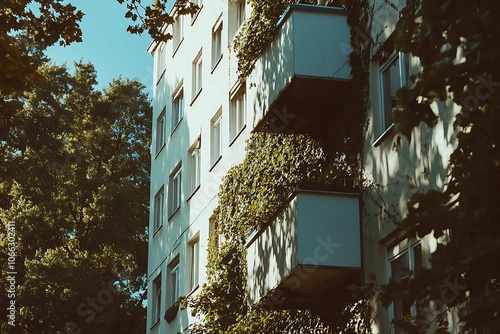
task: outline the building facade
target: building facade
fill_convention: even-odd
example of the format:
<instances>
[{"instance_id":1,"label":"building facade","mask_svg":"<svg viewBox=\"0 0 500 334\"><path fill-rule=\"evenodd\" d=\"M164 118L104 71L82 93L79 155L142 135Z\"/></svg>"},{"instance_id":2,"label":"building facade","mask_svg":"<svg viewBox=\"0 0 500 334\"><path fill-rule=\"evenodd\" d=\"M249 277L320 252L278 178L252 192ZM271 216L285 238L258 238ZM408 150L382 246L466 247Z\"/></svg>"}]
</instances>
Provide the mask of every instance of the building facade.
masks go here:
<instances>
[{"instance_id":1,"label":"building facade","mask_svg":"<svg viewBox=\"0 0 500 334\"><path fill-rule=\"evenodd\" d=\"M218 204L217 195L222 178L230 168L242 162L245 156L245 142L253 131L292 132L310 128L319 133L337 130L343 123L347 94L352 88L348 53L354 52L345 10L340 7L297 4L290 6L278 24L278 33L245 82L238 81L236 57L232 48L234 38L252 9L244 0L197 0L200 10L194 16L178 16L174 10L175 23L166 30L174 36L168 43L153 43L149 50L154 57L154 77L148 271L148 299L147 322L148 333L171 333L188 332L189 325L195 321L188 310L179 310L174 306L179 297L197 294L206 278L207 250L211 225L210 218ZM393 221L405 216L406 204L416 190L443 189L447 181L449 157L456 143L451 120L443 117L434 129L421 127L414 130L412 142L401 139L393 130L391 114L397 89L404 85L413 71L418 71L418 60L394 51L392 37L403 3L374 0L376 9L371 34L376 43L370 67L370 97L372 108L368 111L362 156L365 187L364 193L299 189L266 228L253 234L248 241L249 303L257 302L271 291L296 289L302 297L288 299L291 306L312 301L330 307L324 296L346 288L348 283L375 277L381 284L413 268L426 265L430 254L441 241L428 236L418 240L403 240ZM386 309L374 304L377 315L373 328L374 333L399 333L390 322L417 311L402 299ZM436 114L447 115L454 105L434 105ZM304 271L311 274L304 280L301 275Z\"/></svg>"}]
</instances>

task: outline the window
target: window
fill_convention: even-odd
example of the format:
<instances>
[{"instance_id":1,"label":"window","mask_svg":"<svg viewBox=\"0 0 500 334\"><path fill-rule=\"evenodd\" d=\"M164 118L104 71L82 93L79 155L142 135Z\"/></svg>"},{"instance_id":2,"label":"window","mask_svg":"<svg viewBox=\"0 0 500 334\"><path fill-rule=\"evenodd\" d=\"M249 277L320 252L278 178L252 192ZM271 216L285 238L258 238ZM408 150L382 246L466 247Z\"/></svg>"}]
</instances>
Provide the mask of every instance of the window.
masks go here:
<instances>
[{"instance_id":1,"label":"window","mask_svg":"<svg viewBox=\"0 0 500 334\"><path fill-rule=\"evenodd\" d=\"M229 1L227 26L228 30L228 36L230 42L239 30L243 24L246 18L246 0L232 0Z\"/></svg>"},{"instance_id":2,"label":"window","mask_svg":"<svg viewBox=\"0 0 500 334\"><path fill-rule=\"evenodd\" d=\"M407 81L408 63L407 56L401 52L397 53L394 52L381 66L381 77L382 99L382 120L383 130L387 130L393 123L392 109L397 106L397 98L396 94L399 89L405 85Z\"/></svg>"},{"instance_id":3,"label":"window","mask_svg":"<svg viewBox=\"0 0 500 334\"><path fill-rule=\"evenodd\" d=\"M175 304L175 303L179 297L180 280L179 273L179 258L177 257L168 266L168 283L167 309Z\"/></svg>"},{"instance_id":4,"label":"window","mask_svg":"<svg viewBox=\"0 0 500 334\"><path fill-rule=\"evenodd\" d=\"M209 242L212 242L212 247L213 245L214 249L219 250L220 246L220 238L217 231L218 229L218 224L216 219L214 215L209 218Z\"/></svg>"},{"instance_id":5,"label":"window","mask_svg":"<svg viewBox=\"0 0 500 334\"><path fill-rule=\"evenodd\" d=\"M160 44L156 50L155 59L155 63L156 83L158 84L160 80L163 76L165 72L166 67L165 64L165 43L160 43Z\"/></svg>"},{"instance_id":6,"label":"window","mask_svg":"<svg viewBox=\"0 0 500 334\"><path fill-rule=\"evenodd\" d=\"M183 40L184 34L184 15L178 15L175 18L175 20L173 26L173 50L174 54Z\"/></svg>"},{"instance_id":7,"label":"window","mask_svg":"<svg viewBox=\"0 0 500 334\"><path fill-rule=\"evenodd\" d=\"M212 33L212 69L214 69L219 62L222 56L222 22L223 21L219 20L214 27Z\"/></svg>"},{"instance_id":8,"label":"window","mask_svg":"<svg viewBox=\"0 0 500 334\"><path fill-rule=\"evenodd\" d=\"M182 119L184 115L184 101L183 90L182 85L176 92L174 95L172 105L172 133L173 133Z\"/></svg>"},{"instance_id":9,"label":"window","mask_svg":"<svg viewBox=\"0 0 500 334\"><path fill-rule=\"evenodd\" d=\"M201 50L195 59L192 64L192 73L193 91L192 93L193 97L193 101L194 101L200 92L202 88L202 53Z\"/></svg>"},{"instance_id":10,"label":"window","mask_svg":"<svg viewBox=\"0 0 500 334\"><path fill-rule=\"evenodd\" d=\"M246 1L244 0L238 0L237 2L237 6L236 17L237 27L240 27L243 23L245 21L246 15L245 10Z\"/></svg>"},{"instance_id":11,"label":"window","mask_svg":"<svg viewBox=\"0 0 500 334\"><path fill-rule=\"evenodd\" d=\"M199 282L199 235L197 235L189 244L190 268L189 291L194 290L198 286Z\"/></svg>"},{"instance_id":12,"label":"window","mask_svg":"<svg viewBox=\"0 0 500 334\"><path fill-rule=\"evenodd\" d=\"M156 126L156 154L158 154L161 150L165 144L165 118L166 108L165 106L157 119Z\"/></svg>"},{"instance_id":13,"label":"window","mask_svg":"<svg viewBox=\"0 0 500 334\"><path fill-rule=\"evenodd\" d=\"M188 158L189 164L188 162L189 178L189 188L191 195L199 188L201 181L201 138L198 138L188 151Z\"/></svg>"},{"instance_id":14,"label":"window","mask_svg":"<svg viewBox=\"0 0 500 334\"><path fill-rule=\"evenodd\" d=\"M422 267L422 250L420 242L409 242L408 240L404 240L388 249L389 273L389 277L393 280L400 282L408 281L412 278L411 273L417 269ZM394 300L390 308L391 319L395 321L406 319L408 320L413 319L417 316L417 310L414 301L404 297ZM405 333L402 329L395 325L392 328L392 333L394 334Z\"/></svg>"},{"instance_id":15,"label":"window","mask_svg":"<svg viewBox=\"0 0 500 334\"><path fill-rule=\"evenodd\" d=\"M245 125L245 117L246 113L245 109L246 99L246 91L244 85L243 85L232 98L230 105L230 136L231 140L235 139L243 129Z\"/></svg>"},{"instance_id":16,"label":"window","mask_svg":"<svg viewBox=\"0 0 500 334\"><path fill-rule=\"evenodd\" d=\"M221 156L222 140L222 112L220 109L214 117L211 122L211 164L214 165L216 164Z\"/></svg>"},{"instance_id":17,"label":"window","mask_svg":"<svg viewBox=\"0 0 500 334\"><path fill-rule=\"evenodd\" d=\"M199 9L196 13L192 14L192 23L194 23L194 22L198 16L199 12L200 14L201 9L203 6L203 1L201 0L190 0L199 7Z\"/></svg>"},{"instance_id":18,"label":"window","mask_svg":"<svg viewBox=\"0 0 500 334\"><path fill-rule=\"evenodd\" d=\"M155 232L163 225L164 209L164 190L163 186L162 186L155 196L154 200L154 204L153 233L157 233Z\"/></svg>"},{"instance_id":19,"label":"window","mask_svg":"<svg viewBox=\"0 0 500 334\"><path fill-rule=\"evenodd\" d=\"M153 306L152 323L153 325L159 321L160 320L161 312L161 272L153 282Z\"/></svg>"},{"instance_id":20,"label":"window","mask_svg":"<svg viewBox=\"0 0 500 334\"><path fill-rule=\"evenodd\" d=\"M174 170L171 174L169 178L169 217L172 217L177 211L180 207L181 203L182 185L182 173L181 164L179 164Z\"/></svg>"}]
</instances>

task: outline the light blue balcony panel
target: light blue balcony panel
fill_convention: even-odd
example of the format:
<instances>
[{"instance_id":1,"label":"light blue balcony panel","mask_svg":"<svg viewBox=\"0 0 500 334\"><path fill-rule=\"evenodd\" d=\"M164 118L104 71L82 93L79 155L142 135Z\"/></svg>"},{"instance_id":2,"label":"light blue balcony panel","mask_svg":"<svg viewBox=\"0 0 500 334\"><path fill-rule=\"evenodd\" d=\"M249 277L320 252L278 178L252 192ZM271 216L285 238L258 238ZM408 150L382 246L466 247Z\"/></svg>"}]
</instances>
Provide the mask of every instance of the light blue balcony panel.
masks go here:
<instances>
[{"instance_id":1,"label":"light blue balcony panel","mask_svg":"<svg viewBox=\"0 0 500 334\"><path fill-rule=\"evenodd\" d=\"M319 134L338 130L330 128L332 124L345 122L346 96L351 88L350 79L350 68L347 51L350 45L350 30L346 22L347 14L343 9L337 8L292 4L280 21L275 38L257 62L254 70L249 78L250 82L255 84L255 98L253 102L254 122L257 131L280 132L311 133ZM339 124L339 129L343 126Z\"/></svg>"},{"instance_id":2,"label":"light blue balcony panel","mask_svg":"<svg viewBox=\"0 0 500 334\"><path fill-rule=\"evenodd\" d=\"M354 193L348 193L302 190L298 190L290 200L278 213L275 219L267 226L253 235L247 243L248 293L250 303L256 303L269 296L270 292L284 296L286 300L282 306L295 307L312 303L320 299L326 293L343 293L347 285L358 279L361 271L359 197Z\"/></svg>"}]
</instances>

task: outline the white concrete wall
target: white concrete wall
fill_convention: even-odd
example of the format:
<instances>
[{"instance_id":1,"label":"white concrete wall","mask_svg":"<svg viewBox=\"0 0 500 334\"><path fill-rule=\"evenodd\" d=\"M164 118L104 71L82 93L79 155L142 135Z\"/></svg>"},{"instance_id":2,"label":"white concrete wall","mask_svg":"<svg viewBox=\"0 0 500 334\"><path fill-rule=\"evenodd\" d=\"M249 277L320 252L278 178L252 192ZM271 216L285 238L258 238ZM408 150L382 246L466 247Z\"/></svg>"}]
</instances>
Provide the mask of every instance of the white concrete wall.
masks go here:
<instances>
[{"instance_id":1,"label":"white concrete wall","mask_svg":"<svg viewBox=\"0 0 500 334\"><path fill-rule=\"evenodd\" d=\"M387 248L392 244L402 240L394 224L408 215L406 206L412 194L418 191L425 192L431 189L444 190L448 181L449 165L449 158L456 144L456 137L452 125L457 107L451 103L433 103L432 109L439 118L438 124L432 129L423 124L412 131L411 141L407 140L403 135L394 131L376 147L372 145L382 135L383 130L380 65L374 57L370 67L370 98L372 107L367 114L368 126L365 136L363 156L364 173L366 190L363 195L363 266L365 279L374 276L379 284L388 283L389 276ZM397 10L381 1L373 0L375 10L371 35L376 44L373 54L377 53L377 47L382 47L394 31L399 15ZM390 333L390 312L378 304L374 303L378 317L373 332ZM429 265L428 261L438 242L431 234L421 239L424 265ZM410 75L420 70L418 58L410 58ZM402 9L405 1L392 1L396 8Z\"/></svg>"},{"instance_id":2,"label":"white concrete wall","mask_svg":"<svg viewBox=\"0 0 500 334\"><path fill-rule=\"evenodd\" d=\"M180 333L194 320L188 311L180 311L173 323L167 324L163 317L166 310L167 266L174 257L179 255L180 259L181 287L180 296L188 295L189 272L186 267L188 263L188 241L199 232L200 236L200 286L205 280L206 254L209 230L209 219L218 202L216 196L222 178L230 167L242 161L244 154L244 141L249 137L249 129L245 130L229 148L229 92L230 88L228 76L229 68L229 50L232 39L228 32L229 2L220 0L205 1L203 6L194 22L188 15L184 19L184 38L174 55L172 40L167 43L165 55L166 73L154 88L153 109L153 118L154 122L162 110L166 105L167 113L166 145L158 155L155 154L156 124L153 124L153 137L151 179L151 204L158 189L164 185L166 197L164 225L154 237L150 232L148 263L148 279L150 288L156 276L161 272L162 280L163 298L160 323L152 329L151 333ZM188 161L188 149L201 135L201 186L188 202ZM182 180L182 202L180 210L168 221L168 177L178 162L182 162L183 173ZM222 158L214 167L211 163L210 150L210 136L211 118L222 108ZM184 89L184 117L173 133L170 123L172 107L172 94L182 80ZM212 29L219 17L223 20L222 43L222 59L216 67L212 69ZM203 60L203 77L202 90L195 100L192 91L192 62L201 49ZM152 324L152 288L148 292L148 316L147 325L148 331ZM151 211L149 227L153 225L153 211Z\"/></svg>"},{"instance_id":3,"label":"white concrete wall","mask_svg":"<svg viewBox=\"0 0 500 334\"><path fill-rule=\"evenodd\" d=\"M151 178L151 204L158 190L163 184L166 195L164 225L153 237L151 230L149 242L148 277L150 285L161 271L163 296L167 290L167 265L179 254L182 282L180 295L188 295L188 272L185 267L188 262L187 242L196 234L200 233L200 284L205 280L206 253L209 223L209 218L217 204L216 196L222 178L229 168L243 161L245 142L256 122L256 105L260 115L273 100L295 73L294 52L299 60L310 61L312 57L322 56L321 50L305 52L293 47L290 43L304 43L308 33L316 28L324 38L332 38L326 28L332 28L345 21L344 14L313 12L322 17L318 22L320 26L308 26L315 22L306 12L298 12L298 20L309 27L297 27L296 32L291 32L295 13L283 25L282 32L271 50L272 56L262 61L270 67L266 71L283 79L279 87L277 77L265 77L257 84L265 88L265 96L261 90L249 87L260 77L255 74L245 82L247 97L246 127L233 142L229 136L229 110L230 94L236 89L236 63L232 45L233 39L238 30L231 14L236 8L235 3L219 0L205 2L195 21L184 16L184 38L175 51L171 40L165 45L164 58L166 70L161 80L156 76L153 98L153 118L154 122L166 106L166 146L156 155L156 123L153 124L153 136ZM187 150L201 135L201 187L188 202L188 157ZM168 221L168 177L180 161L183 170L182 203L180 210ZM211 163L210 144L211 120L218 110L222 110L222 158L214 167ZM182 81L184 92L184 117L174 132L171 124L172 96ZM162 319L152 332L167 333L177 333L193 321L188 312L179 312L175 321L169 325ZM212 69L212 30L218 19L222 20L223 28L222 37L223 52L222 61ZM203 62L203 80L201 93L195 98L192 91L192 64L201 49ZM306 74L318 74L318 67L313 69L302 66L301 70ZM151 308L148 308L148 327L152 326ZM246 12L248 17L252 10L247 3ZM148 301L152 302L152 288L148 294ZM166 304L162 303L162 317L166 310ZM149 226L153 225L152 213ZM172 26L167 30L172 33ZM257 68L255 73L262 71Z\"/></svg>"},{"instance_id":4,"label":"white concrete wall","mask_svg":"<svg viewBox=\"0 0 500 334\"><path fill-rule=\"evenodd\" d=\"M344 15L327 15L320 12L309 13L298 11L285 21L278 36L246 82L247 100L246 128L231 145L229 135L229 96L236 82L235 57L230 48L234 32L230 30L232 20L228 11L234 3L220 0L206 1L194 23L189 16L185 18L184 39L174 56L171 41L166 46L166 73L154 88L154 121L165 105L167 109L167 145L156 157L153 152L151 175L151 203L162 183L168 195L168 176L180 160L183 167L183 201L180 211L168 222L166 216L164 226L154 237L150 236L148 274L150 282L161 272L163 290L167 291L166 273L168 263L178 254L180 258L182 283L180 295L187 295L187 243L196 233L200 232L200 283L204 283L209 219L217 203L216 195L222 178L230 167L240 163L244 157L245 140L269 106L294 75L338 76L341 80L349 77L349 68L344 66L346 55L342 48L349 38ZM408 200L412 193L429 189L444 189L447 180L448 160L456 141L448 111L456 109L453 105L433 105L434 111L443 117L435 128L427 129L424 125L413 131L411 143L396 135L387 137L378 148L371 145L382 133L379 65L374 61L371 65L371 85L370 96L373 106L368 115L369 126L365 136L363 159L366 180L381 187L369 187L363 196L363 267L366 278L373 273L381 284L387 282L387 245L396 240L391 234L394 230L393 215L404 217ZM344 243L357 232L353 229L343 230L342 219L335 216L336 209L351 208L352 203L345 203L338 207L330 206L322 212L306 209L322 199L317 198L310 203L303 202L304 217L291 215L287 220L298 221L312 217L319 223L315 229L298 223L297 230L284 228L282 223L265 232L266 238L261 240L261 248L271 248L267 256L276 260L266 261L254 255L254 264L267 266L264 289L275 286L287 271L299 262L299 254L303 260L311 257L309 244L314 239L313 230L327 236L330 231L330 225L322 223L340 224L336 230L346 233L333 235L343 240L339 244L354 247L347 252L353 256L340 256L335 261L345 266L356 266L355 243ZM202 141L202 164L201 187L187 203L187 150L201 134ZM382 43L389 37L397 23L398 12L377 0L372 36ZM222 108L222 159L212 168L210 160L210 120ZM178 128L171 135L170 118L172 94L181 80L184 84L185 115ZM212 28L221 14L223 23L223 59L212 72L211 59ZM187 311L181 312L170 326L163 319L167 306L163 303L162 320L151 333L175 333L184 330L193 320ZM201 49L203 54L203 90L192 104L192 62ZM376 309L380 313L375 331L386 333L389 329L389 316L383 309ZM422 240L425 261L436 246L436 240L429 236ZM151 309L148 309L148 329L151 325ZM311 38L314 31L319 31L320 37ZM411 60L415 71L419 60ZM394 0L394 4L402 9L402 3ZM148 301L152 301L151 288L148 294ZM302 212L300 199L298 205L298 213ZM263 290L255 290L256 298ZM156 131L153 125L153 144ZM251 10L247 4L247 18ZM297 238L299 243L291 242Z\"/></svg>"}]
</instances>

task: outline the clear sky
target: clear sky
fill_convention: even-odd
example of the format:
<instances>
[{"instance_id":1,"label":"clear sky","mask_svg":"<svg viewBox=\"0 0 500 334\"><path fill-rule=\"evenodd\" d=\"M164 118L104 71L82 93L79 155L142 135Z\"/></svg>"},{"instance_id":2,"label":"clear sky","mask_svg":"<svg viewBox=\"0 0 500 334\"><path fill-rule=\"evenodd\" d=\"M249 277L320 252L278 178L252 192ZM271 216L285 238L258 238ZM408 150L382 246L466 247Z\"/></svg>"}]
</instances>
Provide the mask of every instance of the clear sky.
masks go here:
<instances>
[{"instance_id":1,"label":"clear sky","mask_svg":"<svg viewBox=\"0 0 500 334\"><path fill-rule=\"evenodd\" d=\"M142 36L133 35L126 31L127 27L132 21L123 17L127 9L125 4L120 4L115 0L73 0L68 1L86 14L80 24L83 35L83 43L74 43L68 47L54 46L48 49L47 54L55 63L60 64L66 62L72 72L73 62L81 59L85 62L91 61L95 66L98 78L98 88L106 87L111 80L120 76L128 78L136 78L146 85L151 97L151 92L153 77L153 58L146 50L152 40L146 32Z\"/></svg>"}]
</instances>

